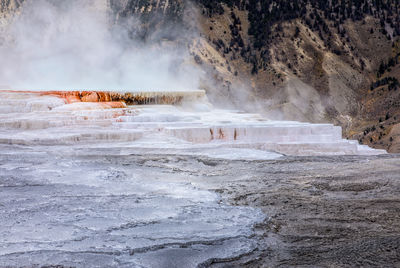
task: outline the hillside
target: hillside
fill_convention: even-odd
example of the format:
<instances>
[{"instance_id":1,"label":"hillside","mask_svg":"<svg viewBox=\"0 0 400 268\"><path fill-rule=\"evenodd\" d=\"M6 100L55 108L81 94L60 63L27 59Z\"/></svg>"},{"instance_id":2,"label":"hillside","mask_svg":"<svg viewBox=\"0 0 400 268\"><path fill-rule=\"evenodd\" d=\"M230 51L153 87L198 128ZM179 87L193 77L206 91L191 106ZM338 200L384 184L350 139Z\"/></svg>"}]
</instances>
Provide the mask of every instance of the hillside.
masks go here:
<instances>
[{"instance_id":1,"label":"hillside","mask_svg":"<svg viewBox=\"0 0 400 268\"><path fill-rule=\"evenodd\" d=\"M343 127L345 136L358 140L362 143L400 153L400 118L398 80L400 76L400 68L398 64L400 24L400 6L397 0L356 0L352 1L338 0L329 1L307 0L296 1L282 0L243 1L239 0L208 1L160 0L137 1L129 0L104 0L110 11L112 24L127 24L133 16L141 23L132 24L131 38L145 42L170 41L179 46L188 47L191 55L190 64L196 65L204 71L201 86L206 89L212 102L218 105L231 106L251 111L261 112L270 118L316 122L332 122ZM22 0L1 0L2 22L23 4Z\"/></svg>"},{"instance_id":2,"label":"hillside","mask_svg":"<svg viewBox=\"0 0 400 268\"><path fill-rule=\"evenodd\" d=\"M395 1L315 1L254 1L248 4L238 1L226 1L225 5L209 5L213 2L202 1L205 7L212 10L202 20L202 29L217 49L240 74L251 81L251 90L264 112L274 118L278 118L317 122L328 121L341 125L347 137L357 139L362 143L394 152L399 152L399 130L398 85L395 81L399 80L398 64L399 4ZM385 81L386 76L393 78L391 82Z\"/></svg>"}]
</instances>

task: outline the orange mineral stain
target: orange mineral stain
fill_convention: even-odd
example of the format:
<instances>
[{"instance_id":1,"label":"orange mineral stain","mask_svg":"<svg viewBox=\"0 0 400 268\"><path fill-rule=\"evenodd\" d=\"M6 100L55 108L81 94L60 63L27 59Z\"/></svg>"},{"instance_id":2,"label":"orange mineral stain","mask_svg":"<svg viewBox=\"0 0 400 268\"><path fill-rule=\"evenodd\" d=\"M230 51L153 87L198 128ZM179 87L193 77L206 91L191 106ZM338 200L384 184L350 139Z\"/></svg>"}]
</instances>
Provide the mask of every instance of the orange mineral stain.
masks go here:
<instances>
[{"instance_id":1,"label":"orange mineral stain","mask_svg":"<svg viewBox=\"0 0 400 268\"><path fill-rule=\"evenodd\" d=\"M113 99L112 96L116 94L109 92L83 91L20 91L6 90L5 92L25 93L32 94L37 94L41 96L52 96L64 99L65 103L69 104L83 102L92 102L99 103L101 108L106 109L127 108L126 104L124 100L120 98Z\"/></svg>"},{"instance_id":2,"label":"orange mineral stain","mask_svg":"<svg viewBox=\"0 0 400 268\"><path fill-rule=\"evenodd\" d=\"M100 103L102 108L107 109L125 108L127 107L125 103L123 102L102 102Z\"/></svg>"},{"instance_id":3,"label":"orange mineral stain","mask_svg":"<svg viewBox=\"0 0 400 268\"><path fill-rule=\"evenodd\" d=\"M124 103L128 105L135 105L162 104L173 105L182 103L184 99L188 98L191 100L205 96L204 91L182 92L177 91L165 92L160 92L156 91L152 92L145 91L141 92L126 92L104 91L81 91L77 90L71 91L25 91L5 90L2 92L9 92L35 94L46 96L55 96L64 99L65 103L70 104L80 102L95 102L100 103L117 102ZM111 108L119 107L121 105L110 104Z\"/></svg>"}]
</instances>

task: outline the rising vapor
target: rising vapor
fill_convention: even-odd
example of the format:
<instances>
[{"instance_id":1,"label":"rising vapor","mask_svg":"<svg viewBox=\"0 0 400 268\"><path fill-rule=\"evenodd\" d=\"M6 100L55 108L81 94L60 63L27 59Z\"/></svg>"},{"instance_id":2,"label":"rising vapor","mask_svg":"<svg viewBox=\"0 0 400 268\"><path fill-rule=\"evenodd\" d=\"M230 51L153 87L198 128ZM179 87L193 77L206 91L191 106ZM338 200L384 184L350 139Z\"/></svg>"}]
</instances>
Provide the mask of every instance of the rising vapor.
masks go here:
<instances>
[{"instance_id":1,"label":"rising vapor","mask_svg":"<svg viewBox=\"0 0 400 268\"><path fill-rule=\"evenodd\" d=\"M197 89L199 73L194 66L188 63L189 54L186 49L166 41L159 41L148 43L130 38L132 29L140 27L139 21L134 17L127 19L123 25L113 23L111 11L101 6L101 1L87 0L62 1L58 0L29 0L24 2L21 12L12 19L6 30L5 40L0 47L0 57L2 61L0 72L0 85L7 85L14 89L39 89L54 90L77 89L138 90L186 90Z\"/></svg>"}]
</instances>

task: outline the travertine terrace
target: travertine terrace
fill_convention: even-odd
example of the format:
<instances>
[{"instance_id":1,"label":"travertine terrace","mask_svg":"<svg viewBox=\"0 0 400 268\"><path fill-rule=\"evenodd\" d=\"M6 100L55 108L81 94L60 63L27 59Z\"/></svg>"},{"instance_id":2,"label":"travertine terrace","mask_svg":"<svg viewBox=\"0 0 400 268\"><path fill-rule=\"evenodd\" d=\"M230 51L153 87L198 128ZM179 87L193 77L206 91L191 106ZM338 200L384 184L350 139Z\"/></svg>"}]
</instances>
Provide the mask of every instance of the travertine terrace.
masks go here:
<instances>
[{"instance_id":1,"label":"travertine terrace","mask_svg":"<svg viewBox=\"0 0 400 268\"><path fill-rule=\"evenodd\" d=\"M267 154L271 152L289 155L338 155L377 154L385 153L384 151L371 149L356 142L342 139L341 128L328 124L310 124L306 123L269 120L258 115L232 111L215 109L208 103L204 90L188 91L173 91L169 92L157 91L146 92L136 91L123 92L113 91L22 91L2 90L0 94L1 127L0 142L11 144L36 144L49 145L83 143L89 145L97 144L102 141L108 144L114 142L127 142L126 146L144 147L149 146L163 150L165 146L182 149L195 148L244 148Z\"/></svg>"}]
</instances>

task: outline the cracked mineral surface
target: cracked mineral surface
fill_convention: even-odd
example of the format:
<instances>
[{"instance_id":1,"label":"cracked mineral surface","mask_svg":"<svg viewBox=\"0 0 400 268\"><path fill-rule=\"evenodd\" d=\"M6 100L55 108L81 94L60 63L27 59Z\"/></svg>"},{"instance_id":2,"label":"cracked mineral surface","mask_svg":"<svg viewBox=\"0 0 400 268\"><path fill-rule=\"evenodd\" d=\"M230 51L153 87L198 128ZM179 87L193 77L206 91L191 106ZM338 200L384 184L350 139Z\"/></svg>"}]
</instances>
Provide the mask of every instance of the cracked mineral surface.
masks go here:
<instances>
[{"instance_id":1,"label":"cracked mineral surface","mask_svg":"<svg viewBox=\"0 0 400 268\"><path fill-rule=\"evenodd\" d=\"M31 147L2 145L0 157L0 208L1 214L0 267L60 265L67 267L188 267L205 266L287 267L300 266L336 267L373 266L399 267L400 225L400 157L395 155L373 156L285 157L270 160L225 159L211 155L159 154L138 149L114 148L100 148L96 149L61 147Z\"/></svg>"}]
</instances>

